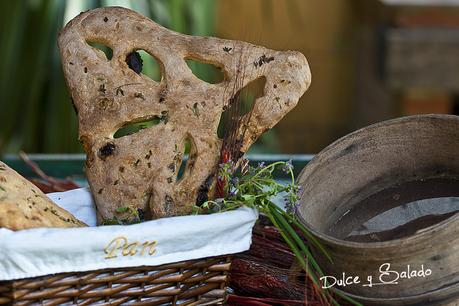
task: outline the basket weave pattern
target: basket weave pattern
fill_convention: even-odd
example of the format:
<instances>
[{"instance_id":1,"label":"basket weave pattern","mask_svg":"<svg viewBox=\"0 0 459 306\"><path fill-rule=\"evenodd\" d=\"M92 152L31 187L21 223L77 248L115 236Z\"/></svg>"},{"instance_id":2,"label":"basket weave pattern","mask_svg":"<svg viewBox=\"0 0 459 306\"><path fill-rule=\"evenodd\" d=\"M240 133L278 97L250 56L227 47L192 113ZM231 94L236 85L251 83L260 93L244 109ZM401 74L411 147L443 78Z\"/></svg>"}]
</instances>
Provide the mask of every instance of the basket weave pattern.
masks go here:
<instances>
[{"instance_id":1,"label":"basket weave pattern","mask_svg":"<svg viewBox=\"0 0 459 306\"><path fill-rule=\"evenodd\" d=\"M0 305L17 305L130 305L222 305L226 299L226 288L230 266L230 257L224 256L182 262L157 266L149 266L130 268L107 269L88 272L64 273L33 278L0 282Z\"/></svg>"}]
</instances>

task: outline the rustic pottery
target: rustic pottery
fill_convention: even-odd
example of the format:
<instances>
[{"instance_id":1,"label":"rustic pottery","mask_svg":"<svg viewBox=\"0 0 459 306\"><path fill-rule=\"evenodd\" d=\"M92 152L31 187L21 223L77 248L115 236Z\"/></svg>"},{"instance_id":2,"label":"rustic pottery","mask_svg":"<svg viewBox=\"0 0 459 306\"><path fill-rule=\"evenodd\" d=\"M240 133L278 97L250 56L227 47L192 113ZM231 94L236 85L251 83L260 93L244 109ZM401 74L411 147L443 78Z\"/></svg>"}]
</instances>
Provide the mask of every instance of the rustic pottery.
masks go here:
<instances>
[{"instance_id":1,"label":"rustic pottery","mask_svg":"<svg viewBox=\"0 0 459 306\"><path fill-rule=\"evenodd\" d=\"M410 196L412 201L430 197L459 196L458 180L459 176L459 117L450 115L424 115L406 117L380 123L361 129L338 140L318 154L305 168L299 176L301 205L298 211L299 217L306 226L323 244L333 259L333 264L321 255L320 264L327 278L328 285L345 292L365 305L426 305L443 304L459 296L459 214L451 214L436 224L423 228L403 237L377 242L359 242L343 240L349 231L346 225L336 226L350 211L354 219L349 218L348 227L360 224L383 212L399 205L406 195L408 188L392 199L376 206L364 200L377 193L392 187L415 181L449 180L453 187L443 194L428 183ZM337 282L346 285L338 287Z\"/></svg>"}]
</instances>

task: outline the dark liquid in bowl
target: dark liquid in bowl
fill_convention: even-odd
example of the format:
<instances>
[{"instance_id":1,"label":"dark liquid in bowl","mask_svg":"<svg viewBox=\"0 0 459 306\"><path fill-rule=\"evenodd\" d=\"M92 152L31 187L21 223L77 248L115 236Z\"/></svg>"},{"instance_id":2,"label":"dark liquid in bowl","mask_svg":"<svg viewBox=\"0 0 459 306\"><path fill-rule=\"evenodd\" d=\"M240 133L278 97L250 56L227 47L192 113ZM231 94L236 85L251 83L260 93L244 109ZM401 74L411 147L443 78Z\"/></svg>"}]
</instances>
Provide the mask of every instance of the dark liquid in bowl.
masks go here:
<instances>
[{"instance_id":1,"label":"dark liquid in bowl","mask_svg":"<svg viewBox=\"0 0 459 306\"><path fill-rule=\"evenodd\" d=\"M391 240L411 235L422 229L436 224L450 217L459 212L459 179L444 178L418 180L397 185L374 194L359 203L337 220L334 226L330 228L328 234L341 239L359 242L378 242Z\"/></svg>"}]
</instances>

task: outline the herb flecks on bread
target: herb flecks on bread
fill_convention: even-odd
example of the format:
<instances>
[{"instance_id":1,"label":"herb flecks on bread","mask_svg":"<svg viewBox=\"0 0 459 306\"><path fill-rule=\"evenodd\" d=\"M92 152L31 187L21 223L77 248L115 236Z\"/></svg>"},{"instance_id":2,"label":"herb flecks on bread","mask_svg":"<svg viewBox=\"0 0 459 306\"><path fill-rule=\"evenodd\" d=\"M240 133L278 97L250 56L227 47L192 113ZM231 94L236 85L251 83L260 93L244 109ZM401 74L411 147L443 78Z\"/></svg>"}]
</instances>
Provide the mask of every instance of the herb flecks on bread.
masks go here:
<instances>
[{"instance_id":1,"label":"herb flecks on bread","mask_svg":"<svg viewBox=\"0 0 459 306\"><path fill-rule=\"evenodd\" d=\"M59 45L64 73L79 120L79 137L87 154L86 174L97 205L100 221L115 218L117 208L129 206L134 210L144 212L147 219L191 213L192 206L210 190L215 178L222 142L217 133L220 118L225 108L239 91L250 83L260 78L266 78L263 96L256 99L249 119L240 138L241 154L247 151L251 144L264 132L272 127L295 106L310 84L311 76L306 58L297 51L277 51L239 41L225 40L212 37L195 37L176 33L160 26L149 19L131 10L117 7L105 7L82 13L67 24L59 35ZM225 77L221 83L211 84L198 79L186 64L187 58L219 66ZM140 73L143 66L135 51L144 50L156 58L161 68L162 80L157 82ZM113 137L119 129L128 125L155 119L157 124L144 128L133 134L117 137ZM190 143L190 153L183 176L177 175L183 160L185 143ZM91 47L91 43L104 44L113 50L113 56L110 60L101 50Z\"/></svg>"},{"instance_id":2,"label":"herb flecks on bread","mask_svg":"<svg viewBox=\"0 0 459 306\"><path fill-rule=\"evenodd\" d=\"M77 219L67 211L61 208L53 202L37 187L2 162L0 162L0 227L16 230L44 227L82 227L87 225Z\"/></svg>"}]
</instances>

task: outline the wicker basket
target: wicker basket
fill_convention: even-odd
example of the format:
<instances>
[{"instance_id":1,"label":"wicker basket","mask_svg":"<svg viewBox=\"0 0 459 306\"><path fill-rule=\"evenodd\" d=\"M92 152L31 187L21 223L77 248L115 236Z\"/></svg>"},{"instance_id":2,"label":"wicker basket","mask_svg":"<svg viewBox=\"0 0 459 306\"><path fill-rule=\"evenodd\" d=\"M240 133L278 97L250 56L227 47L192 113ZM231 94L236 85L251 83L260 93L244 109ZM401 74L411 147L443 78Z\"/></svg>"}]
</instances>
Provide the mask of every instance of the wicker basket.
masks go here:
<instances>
[{"instance_id":1,"label":"wicker basket","mask_svg":"<svg viewBox=\"0 0 459 306\"><path fill-rule=\"evenodd\" d=\"M107 269L87 272L65 273L11 281L0 282L0 304L15 305L135 305L223 305L226 299L226 289L231 261L230 256L222 256L156 266L148 266L128 268Z\"/></svg>"}]
</instances>

